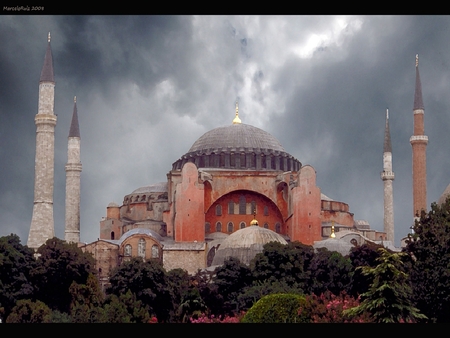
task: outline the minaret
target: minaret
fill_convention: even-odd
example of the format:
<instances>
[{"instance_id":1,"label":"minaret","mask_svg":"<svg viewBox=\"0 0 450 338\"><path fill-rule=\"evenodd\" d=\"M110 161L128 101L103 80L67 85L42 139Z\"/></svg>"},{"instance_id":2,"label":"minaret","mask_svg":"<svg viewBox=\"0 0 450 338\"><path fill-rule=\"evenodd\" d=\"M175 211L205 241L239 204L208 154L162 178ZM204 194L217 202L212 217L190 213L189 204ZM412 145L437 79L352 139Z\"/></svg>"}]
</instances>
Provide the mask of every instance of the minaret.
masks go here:
<instances>
[{"instance_id":1,"label":"minaret","mask_svg":"<svg viewBox=\"0 0 450 338\"><path fill-rule=\"evenodd\" d=\"M383 163L383 171L381 174L381 178L384 183L384 231L387 236L387 240L392 242L394 245L394 223L393 200L393 187L394 173L392 170L392 150L389 126L389 113L387 108L386 113L386 121L384 142Z\"/></svg>"},{"instance_id":2,"label":"minaret","mask_svg":"<svg viewBox=\"0 0 450 338\"><path fill-rule=\"evenodd\" d=\"M416 55L416 76L414 100L413 115L414 113L414 133L410 140L412 147L412 167L413 189L413 216L415 220L420 214L422 210L426 211L427 207L426 176L426 148L428 141L428 137L424 133L424 108L422 96L422 91L418 65L418 55Z\"/></svg>"},{"instance_id":3,"label":"minaret","mask_svg":"<svg viewBox=\"0 0 450 338\"><path fill-rule=\"evenodd\" d=\"M78 243L80 240L80 176L82 169L82 165L80 159L80 135L77 110L76 101L76 97L74 97L74 105L72 119L68 139L68 161L65 167L66 175L66 199L65 204L66 208L65 217L65 240L69 243Z\"/></svg>"},{"instance_id":4,"label":"minaret","mask_svg":"<svg viewBox=\"0 0 450 338\"><path fill-rule=\"evenodd\" d=\"M34 202L32 218L27 246L31 248L36 249L46 242L47 239L54 237L53 201L54 179L54 131L56 124L57 118L54 112L54 92L55 86L52 55L50 41L50 32L48 35L48 43L39 84L39 91L38 112L35 117L36 131L35 181L34 192Z\"/></svg>"}]
</instances>

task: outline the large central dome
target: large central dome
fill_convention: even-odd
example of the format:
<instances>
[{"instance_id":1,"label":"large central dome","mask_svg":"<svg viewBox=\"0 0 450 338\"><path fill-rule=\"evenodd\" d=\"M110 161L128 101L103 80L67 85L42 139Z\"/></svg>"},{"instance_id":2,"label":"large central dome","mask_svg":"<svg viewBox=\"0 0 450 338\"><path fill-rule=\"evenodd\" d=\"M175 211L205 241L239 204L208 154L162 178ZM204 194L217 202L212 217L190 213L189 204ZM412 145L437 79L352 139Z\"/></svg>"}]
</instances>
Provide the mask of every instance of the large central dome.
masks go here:
<instances>
[{"instance_id":1,"label":"large central dome","mask_svg":"<svg viewBox=\"0 0 450 338\"><path fill-rule=\"evenodd\" d=\"M285 152L285 151L281 144L277 139L267 132L256 127L242 123L240 124L232 124L228 126L220 127L212 130L206 133L195 142L190 149L189 152L210 151L214 149L223 150L231 150L238 151L245 148L261 149L265 149L274 151Z\"/></svg>"},{"instance_id":2,"label":"large central dome","mask_svg":"<svg viewBox=\"0 0 450 338\"><path fill-rule=\"evenodd\" d=\"M291 155L287 153L279 141L269 133L256 127L241 123L234 123L227 126L216 128L206 133L197 139L186 154L173 164L173 170L180 170L186 162L194 162L198 168L213 168L247 170L264 170L297 171L301 167L301 163Z\"/></svg>"}]
</instances>

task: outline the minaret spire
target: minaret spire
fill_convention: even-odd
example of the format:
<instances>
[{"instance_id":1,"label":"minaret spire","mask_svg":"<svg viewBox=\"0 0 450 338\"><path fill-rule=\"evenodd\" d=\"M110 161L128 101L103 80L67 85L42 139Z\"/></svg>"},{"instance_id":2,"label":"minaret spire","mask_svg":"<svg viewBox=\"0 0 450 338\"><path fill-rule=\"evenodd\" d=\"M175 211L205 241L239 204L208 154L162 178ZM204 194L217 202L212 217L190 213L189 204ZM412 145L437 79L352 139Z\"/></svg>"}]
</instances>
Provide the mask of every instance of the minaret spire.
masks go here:
<instances>
[{"instance_id":1,"label":"minaret spire","mask_svg":"<svg viewBox=\"0 0 450 338\"><path fill-rule=\"evenodd\" d=\"M27 244L29 248L37 249L49 239L54 237L53 199L54 181L54 131L56 124L57 118L54 112L54 93L55 85L53 69L53 61L49 35L48 40L48 44L45 56L39 84L39 91L38 112L35 117L36 131L35 181L34 190L34 200L33 211L29 235Z\"/></svg>"},{"instance_id":2,"label":"minaret spire","mask_svg":"<svg viewBox=\"0 0 450 338\"><path fill-rule=\"evenodd\" d=\"M392 149L390 133L389 126L389 112L386 108L386 120L384 141L383 164L383 171L381 174L381 178L384 183L384 231L387 237L387 240L392 242L394 245L394 221L393 198L393 181L395 176L392 167Z\"/></svg>"},{"instance_id":3,"label":"minaret spire","mask_svg":"<svg viewBox=\"0 0 450 338\"><path fill-rule=\"evenodd\" d=\"M232 123L235 124L240 124L241 122L241 120L238 115L238 103L236 100L235 116L235 118L234 118Z\"/></svg>"},{"instance_id":4,"label":"minaret spire","mask_svg":"<svg viewBox=\"0 0 450 338\"><path fill-rule=\"evenodd\" d=\"M415 87L413 112L414 120L414 132L410 139L410 142L412 146L412 164L413 186L413 216L415 219L420 215L421 211L426 211L427 207L427 195L426 172L426 147L428 142L428 138L424 133L424 107L422 95L422 88L420 78L418 63L418 55L416 55L416 59L415 68L416 72Z\"/></svg>"},{"instance_id":5,"label":"minaret spire","mask_svg":"<svg viewBox=\"0 0 450 338\"><path fill-rule=\"evenodd\" d=\"M65 218L65 241L71 243L76 243L80 242L80 176L82 169L82 165L80 159L80 135L76 99L76 95L74 98L74 105L71 124L68 139L68 161L65 167L66 175L66 198L65 205L66 209Z\"/></svg>"}]
</instances>

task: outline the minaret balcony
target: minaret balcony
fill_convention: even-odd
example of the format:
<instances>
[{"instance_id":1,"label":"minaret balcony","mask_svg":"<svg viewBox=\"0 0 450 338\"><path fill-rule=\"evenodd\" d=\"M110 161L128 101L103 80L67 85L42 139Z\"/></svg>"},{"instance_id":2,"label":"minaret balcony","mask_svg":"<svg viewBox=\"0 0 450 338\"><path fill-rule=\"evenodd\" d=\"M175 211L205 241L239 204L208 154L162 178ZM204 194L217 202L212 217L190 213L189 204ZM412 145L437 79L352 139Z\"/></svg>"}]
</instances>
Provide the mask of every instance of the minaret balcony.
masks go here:
<instances>
[{"instance_id":1,"label":"minaret balcony","mask_svg":"<svg viewBox=\"0 0 450 338\"><path fill-rule=\"evenodd\" d=\"M394 178L395 176L393 171L383 171L381 174L381 179L384 180L394 180Z\"/></svg>"},{"instance_id":2,"label":"minaret balcony","mask_svg":"<svg viewBox=\"0 0 450 338\"><path fill-rule=\"evenodd\" d=\"M418 143L422 143L427 144L428 142L428 136L424 135L414 135L410 137L410 143L413 144Z\"/></svg>"}]
</instances>

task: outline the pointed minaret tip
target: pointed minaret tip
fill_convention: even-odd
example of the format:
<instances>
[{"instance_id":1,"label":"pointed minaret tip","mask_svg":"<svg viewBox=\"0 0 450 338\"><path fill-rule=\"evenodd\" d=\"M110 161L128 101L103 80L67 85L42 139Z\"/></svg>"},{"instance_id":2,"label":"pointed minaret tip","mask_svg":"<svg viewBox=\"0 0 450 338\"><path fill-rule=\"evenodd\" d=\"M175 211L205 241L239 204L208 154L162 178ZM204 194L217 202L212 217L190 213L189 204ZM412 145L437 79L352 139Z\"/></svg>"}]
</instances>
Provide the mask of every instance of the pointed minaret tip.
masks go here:
<instances>
[{"instance_id":1,"label":"pointed minaret tip","mask_svg":"<svg viewBox=\"0 0 450 338\"><path fill-rule=\"evenodd\" d=\"M389 111L390 110L386 109L386 122L385 131L384 148L384 152L392 152L392 147L390 134L389 125Z\"/></svg>"},{"instance_id":2,"label":"pointed minaret tip","mask_svg":"<svg viewBox=\"0 0 450 338\"><path fill-rule=\"evenodd\" d=\"M74 96L74 106L73 111L72 120L69 132L69 137L76 137L80 138L80 132L79 127L77 110L76 101L76 96Z\"/></svg>"},{"instance_id":3,"label":"pointed minaret tip","mask_svg":"<svg viewBox=\"0 0 450 338\"><path fill-rule=\"evenodd\" d=\"M389 118L389 112L387 107L386 112L386 120L390 119Z\"/></svg>"}]
</instances>

